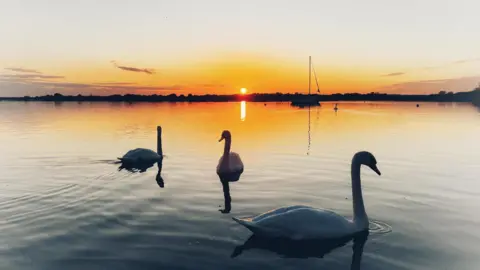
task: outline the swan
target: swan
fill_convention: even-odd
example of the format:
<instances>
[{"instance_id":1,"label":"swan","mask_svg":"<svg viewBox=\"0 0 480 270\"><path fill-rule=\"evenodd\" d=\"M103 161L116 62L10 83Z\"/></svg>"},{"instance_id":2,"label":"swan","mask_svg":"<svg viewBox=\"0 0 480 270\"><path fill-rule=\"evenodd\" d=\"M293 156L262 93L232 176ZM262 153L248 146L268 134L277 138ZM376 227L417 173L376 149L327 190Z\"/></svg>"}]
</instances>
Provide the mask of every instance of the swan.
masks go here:
<instances>
[{"instance_id":1,"label":"swan","mask_svg":"<svg viewBox=\"0 0 480 270\"><path fill-rule=\"evenodd\" d=\"M162 160L163 158L162 149L161 136L162 130L159 125L157 128L157 152L149 149L142 148L138 148L128 151L122 158L118 158L120 162L126 165L135 166L140 164L151 163L153 164Z\"/></svg>"},{"instance_id":2,"label":"swan","mask_svg":"<svg viewBox=\"0 0 480 270\"><path fill-rule=\"evenodd\" d=\"M230 151L231 147L231 134L229 130L224 130L221 135L219 142L225 140L224 152L219 161L216 170L222 184L225 202L225 209L219 210L223 213L229 213L231 209L231 200L229 186L229 182L234 182L238 181L244 169L244 166L239 154Z\"/></svg>"},{"instance_id":3,"label":"swan","mask_svg":"<svg viewBox=\"0 0 480 270\"><path fill-rule=\"evenodd\" d=\"M222 177L223 176L229 182L233 182L238 181L240 176L243 172L244 166L239 154L230 151L231 147L231 134L229 130L223 131L219 142L225 140L224 152L219 161L217 167L217 174Z\"/></svg>"},{"instance_id":4,"label":"swan","mask_svg":"<svg viewBox=\"0 0 480 270\"><path fill-rule=\"evenodd\" d=\"M232 217L236 222L244 226L255 234L266 237L276 237L287 238L295 240L340 238L367 230L369 225L368 217L365 211L362 194L360 175L361 164L369 167L379 175L382 175L376 165L378 163L372 153L365 151L361 151L356 153L353 157L351 165L351 176L354 220L349 220L329 210L313 208L308 206L298 205L279 208L253 217L245 218L240 218Z\"/></svg>"}]
</instances>

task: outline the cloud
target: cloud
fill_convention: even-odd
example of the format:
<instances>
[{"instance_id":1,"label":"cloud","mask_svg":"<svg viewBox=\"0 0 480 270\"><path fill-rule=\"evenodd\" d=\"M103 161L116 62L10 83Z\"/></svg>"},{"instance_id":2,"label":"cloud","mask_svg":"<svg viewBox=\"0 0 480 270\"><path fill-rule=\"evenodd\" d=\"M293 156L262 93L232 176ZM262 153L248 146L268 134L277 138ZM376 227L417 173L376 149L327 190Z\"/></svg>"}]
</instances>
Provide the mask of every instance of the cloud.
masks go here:
<instances>
[{"instance_id":1,"label":"cloud","mask_svg":"<svg viewBox=\"0 0 480 270\"><path fill-rule=\"evenodd\" d=\"M56 92L67 95L88 94L102 95L123 94L138 94L143 92L146 94L154 94L160 92L179 92L186 91L190 87L182 85L170 85L148 86L136 85L135 83L115 82L83 83L48 81L15 80L4 80L2 81L0 76L0 96L17 96L32 95L30 96L52 94Z\"/></svg>"},{"instance_id":2,"label":"cloud","mask_svg":"<svg viewBox=\"0 0 480 270\"><path fill-rule=\"evenodd\" d=\"M42 73L36 70L31 69L17 68L5 68L5 70L7 70L16 72L31 73L40 74Z\"/></svg>"},{"instance_id":3,"label":"cloud","mask_svg":"<svg viewBox=\"0 0 480 270\"><path fill-rule=\"evenodd\" d=\"M421 68L425 70L437 69L451 66L456 65L470 63L479 62L480 60L480 58L472 58L468 59L463 59L449 62L445 64L436 66L432 66Z\"/></svg>"},{"instance_id":4,"label":"cloud","mask_svg":"<svg viewBox=\"0 0 480 270\"><path fill-rule=\"evenodd\" d=\"M150 75L155 74L155 70L154 69L140 68L132 67L122 66L118 65L115 61L111 61L114 65L116 67L123 70L127 71L136 72L145 73Z\"/></svg>"},{"instance_id":5,"label":"cloud","mask_svg":"<svg viewBox=\"0 0 480 270\"><path fill-rule=\"evenodd\" d=\"M114 91L121 90L126 90L133 94L137 91L154 91L152 92L159 91L183 91L183 89L187 88L187 86L179 85L168 85L152 86L130 85L98 85L92 84L93 87L99 88L101 89Z\"/></svg>"},{"instance_id":6,"label":"cloud","mask_svg":"<svg viewBox=\"0 0 480 270\"><path fill-rule=\"evenodd\" d=\"M68 90L79 89L104 90L109 90L114 91L118 90L141 91L165 91L172 90L177 91L182 90L186 86L178 85L174 85L152 86L130 85L125 85L113 83L84 83L62 82L31 82L32 85L43 86L41 87L63 88Z\"/></svg>"},{"instance_id":7,"label":"cloud","mask_svg":"<svg viewBox=\"0 0 480 270\"><path fill-rule=\"evenodd\" d=\"M453 64L462 64L467 63L476 62L480 61L480 58L471 58L473 59L468 59L458 60L450 63Z\"/></svg>"},{"instance_id":8,"label":"cloud","mask_svg":"<svg viewBox=\"0 0 480 270\"><path fill-rule=\"evenodd\" d=\"M150 94L163 91L168 92L181 92L192 87L181 85L162 85L158 86L140 85L134 82L105 82L83 83L71 82L64 80L56 80L66 78L63 76L42 74L41 72L36 71L34 72L26 72L19 74L0 74L0 96L10 96L39 95L52 94L52 92L59 92L67 95L86 94L104 94L108 95L115 94L123 94L144 92ZM12 69L7 69L12 71Z\"/></svg>"},{"instance_id":9,"label":"cloud","mask_svg":"<svg viewBox=\"0 0 480 270\"><path fill-rule=\"evenodd\" d=\"M383 75L381 75L385 77L400 76L405 74L405 72L393 72L395 73L391 73Z\"/></svg>"},{"instance_id":10,"label":"cloud","mask_svg":"<svg viewBox=\"0 0 480 270\"><path fill-rule=\"evenodd\" d=\"M188 91L200 87L223 87L223 85L211 83L207 84L177 85L179 84L165 85L142 85L135 82L124 82L120 81L116 82L94 82L80 83L68 81L64 76L42 74L40 71L25 69L9 68L6 70L18 72L12 74L10 73L0 74L0 96L21 96L28 95L32 96L52 94L56 92L68 95L75 95L79 94L86 95L90 94L101 95L124 94L155 94L161 92L171 93ZM121 69L134 70L142 70L134 68L124 67L117 66ZM153 74L153 70L148 70L147 74ZM140 72L146 72L143 70Z\"/></svg>"},{"instance_id":11,"label":"cloud","mask_svg":"<svg viewBox=\"0 0 480 270\"><path fill-rule=\"evenodd\" d=\"M480 62L480 58L471 58L469 59L463 59L449 62L445 64L441 65L424 67L413 69L410 70L429 70L443 68L448 67L454 65L464 64L469 63ZM400 71L398 72L394 72L387 74L382 75L380 76L384 77L401 76L406 74L409 73L404 71Z\"/></svg>"},{"instance_id":12,"label":"cloud","mask_svg":"<svg viewBox=\"0 0 480 270\"><path fill-rule=\"evenodd\" d=\"M224 84L217 84L209 83L211 84L206 83L208 84L200 84L196 85L199 87L210 88L221 88L225 86Z\"/></svg>"},{"instance_id":13,"label":"cloud","mask_svg":"<svg viewBox=\"0 0 480 270\"><path fill-rule=\"evenodd\" d=\"M5 82L15 82L27 84L32 82L47 81L51 80L64 79L64 76L52 75L46 75L39 71L31 69L19 68L5 68L5 70L17 72L13 74L0 74L0 81Z\"/></svg>"},{"instance_id":14,"label":"cloud","mask_svg":"<svg viewBox=\"0 0 480 270\"><path fill-rule=\"evenodd\" d=\"M63 88L87 88L95 88L94 85L90 84L79 83L63 82L31 82L32 85L42 86L46 87Z\"/></svg>"},{"instance_id":15,"label":"cloud","mask_svg":"<svg viewBox=\"0 0 480 270\"><path fill-rule=\"evenodd\" d=\"M95 84L102 85L135 85L138 83L130 82L100 82Z\"/></svg>"},{"instance_id":16,"label":"cloud","mask_svg":"<svg viewBox=\"0 0 480 270\"><path fill-rule=\"evenodd\" d=\"M381 87L377 90L389 93L408 94L426 94L437 93L443 90L456 92L473 90L477 86L480 81L480 74L479 76L475 76L455 78L446 79L426 80L414 81L399 83Z\"/></svg>"},{"instance_id":17,"label":"cloud","mask_svg":"<svg viewBox=\"0 0 480 270\"><path fill-rule=\"evenodd\" d=\"M31 74L3 74L5 75L0 75L0 79L1 78L9 80L18 80L37 79L61 79L65 77L63 76L51 75Z\"/></svg>"}]
</instances>

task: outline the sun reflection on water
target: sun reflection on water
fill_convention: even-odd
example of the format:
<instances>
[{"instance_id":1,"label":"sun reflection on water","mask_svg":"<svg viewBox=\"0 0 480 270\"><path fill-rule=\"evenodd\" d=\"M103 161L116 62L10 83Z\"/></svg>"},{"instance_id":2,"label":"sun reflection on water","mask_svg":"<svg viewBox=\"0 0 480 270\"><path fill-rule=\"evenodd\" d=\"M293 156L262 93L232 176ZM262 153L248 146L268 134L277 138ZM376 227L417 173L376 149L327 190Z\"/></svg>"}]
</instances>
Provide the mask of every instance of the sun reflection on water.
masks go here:
<instances>
[{"instance_id":1,"label":"sun reflection on water","mask_svg":"<svg viewBox=\"0 0 480 270\"><path fill-rule=\"evenodd\" d=\"M245 121L246 115L246 101L241 101L240 106L240 117L241 121Z\"/></svg>"}]
</instances>

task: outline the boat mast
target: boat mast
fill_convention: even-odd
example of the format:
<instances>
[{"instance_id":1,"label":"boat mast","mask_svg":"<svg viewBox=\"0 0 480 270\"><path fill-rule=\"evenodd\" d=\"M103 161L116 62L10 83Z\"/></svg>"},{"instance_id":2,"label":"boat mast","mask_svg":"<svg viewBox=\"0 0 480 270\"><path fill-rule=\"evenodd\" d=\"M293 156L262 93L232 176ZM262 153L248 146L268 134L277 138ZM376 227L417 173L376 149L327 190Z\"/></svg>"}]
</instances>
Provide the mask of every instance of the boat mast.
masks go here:
<instances>
[{"instance_id":1,"label":"boat mast","mask_svg":"<svg viewBox=\"0 0 480 270\"><path fill-rule=\"evenodd\" d=\"M311 56L309 56L309 95L311 95Z\"/></svg>"}]
</instances>

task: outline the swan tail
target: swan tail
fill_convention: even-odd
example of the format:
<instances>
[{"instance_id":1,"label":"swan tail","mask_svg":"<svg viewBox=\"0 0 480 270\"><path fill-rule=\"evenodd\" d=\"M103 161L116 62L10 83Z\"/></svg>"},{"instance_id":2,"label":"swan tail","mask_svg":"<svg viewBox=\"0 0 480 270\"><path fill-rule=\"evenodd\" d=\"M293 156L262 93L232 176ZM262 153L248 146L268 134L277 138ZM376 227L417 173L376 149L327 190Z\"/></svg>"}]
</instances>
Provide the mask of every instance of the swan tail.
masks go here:
<instances>
[{"instance_id":1,"label":"swan tail","mask_svg":"<svg viewBox=\"0 0 480 270\"><path fill-rule=\"evenodd\" d=\"M232 217L232 219L241 225L245 227L251 231L253 233L259 232L258 231L258 229L250 222L243 219L235 218L237 217Z\"/></svg>"},{"instance_id":2,"label":"swan tail","mask_svg":"<svg viewBox=\"0 0 480 270\"><path fill-rule=\"evenodd\" d=\"M244 224L244 221L238 218L234 217L232 217L233 220L242 225Z\"/></svg>"},{"instance_id":3,"label":"swan tail","mask_svg":"<svg viewBox=\"0 0 480 270\"><path fill-rule=\"evenodd\" d=\"M123 158L117 157L118 160L114 163L118 164L121 163L128 164L134 162L130 159L126 158L121 157Z\"/></svg>"}]
</instances>

